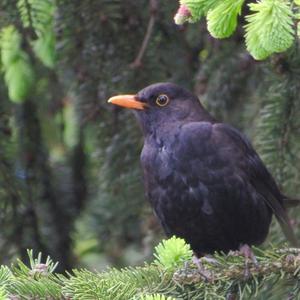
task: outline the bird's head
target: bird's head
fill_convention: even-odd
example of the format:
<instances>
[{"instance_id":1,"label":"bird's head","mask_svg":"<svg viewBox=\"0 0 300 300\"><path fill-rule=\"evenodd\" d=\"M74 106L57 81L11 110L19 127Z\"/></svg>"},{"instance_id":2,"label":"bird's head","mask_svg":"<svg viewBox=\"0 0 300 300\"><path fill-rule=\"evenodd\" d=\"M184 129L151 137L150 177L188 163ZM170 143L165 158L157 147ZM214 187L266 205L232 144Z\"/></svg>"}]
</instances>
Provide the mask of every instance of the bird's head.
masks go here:
<instances>
[{"instance_id":1,"label":"bird's head","mask_svg":"<svg viewBox=\"0 0 300 300\"><path fill-rule=\"evenodd\" d=\"M148 132L165 125L166 124L177 122L197 121L206 120L209 116L208 114L201 105L197 97L185 89L172 83L156 83L143 89L134 95L122 95L111 97L108 102L119 106L132 109L138 120L144 132Z\"/></svg>"}]
</instances>

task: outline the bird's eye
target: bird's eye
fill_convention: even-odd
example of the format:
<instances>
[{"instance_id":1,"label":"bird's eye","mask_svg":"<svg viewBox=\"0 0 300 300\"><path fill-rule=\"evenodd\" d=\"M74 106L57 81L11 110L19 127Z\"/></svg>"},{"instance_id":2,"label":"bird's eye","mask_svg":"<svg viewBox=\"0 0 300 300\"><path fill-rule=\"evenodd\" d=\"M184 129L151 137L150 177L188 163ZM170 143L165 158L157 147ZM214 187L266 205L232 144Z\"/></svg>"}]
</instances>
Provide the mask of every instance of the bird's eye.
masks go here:
<instances>
[{"instance_id":1,"label":"bird's eye","mask_svg":"<svg viewBox=\"0 0 300 300\"><path fill-rule=\"evenodd\" d=\"M169 102L170 100L168 96L164 94L160 95L159 95L156 100L156 104L161 107L166 106Z\"/></svg>"}]
</instances>

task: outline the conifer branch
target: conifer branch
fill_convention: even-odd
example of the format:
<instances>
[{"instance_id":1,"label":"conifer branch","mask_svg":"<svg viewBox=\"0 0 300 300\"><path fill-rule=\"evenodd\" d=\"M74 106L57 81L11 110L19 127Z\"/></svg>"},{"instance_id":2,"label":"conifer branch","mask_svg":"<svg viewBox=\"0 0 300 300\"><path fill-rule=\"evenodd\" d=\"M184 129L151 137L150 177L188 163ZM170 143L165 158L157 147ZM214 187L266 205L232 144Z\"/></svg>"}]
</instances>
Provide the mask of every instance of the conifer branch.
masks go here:
<instances>
[{"instance_id":1,"label":"conifer branch","mask_svg":"<svg viewBox=\"0 0 300 300\"><path fill-rule=\"evenodd\" d=\"M202 259L203 269L208 275L204 278L202 274L191 260L185 260L191 255L189 246L183 244L181 239L173 238L160 244L156 249L157 260L142 267L128 268L120 270L112 269L102 273L95 273L85 270L76 270L66 276L54 274L56 265L49 257L43 264L40 253L34 260L32 252L28 252L30 259L30 268L20 261L10 269L4 266L0 267L0 284L3 288L0 293L7 295L12 299L20 296L29 298L58 299L99 299L103 300L118 299L136 300L141 299L164 299L168 297L176 299L226 299L229 294L234 294L240 299L247 299L251 296L266 292L270 293L272 289L268 284L276 282L274 289L279 285L286 295L291 295L291 290L296 295L300 290L300 248L286 248L278 249L274 248L264 251L258 248L254 249L258 263L249 265L250 275L245 277L245 258L236 253L226 255L218 254Z\"/></svg>"},{"instance_id":2,"label":"conifer branch","mask_svg":"<svg viewBox=\"0 0 300 300\"><path fill-rule=\"evenodd\" d=\"M245 31L246 46L251 55L257 60L262 60L274 53L278 53L283 52L290 48L295 41L295 26L298 22L299 16L293 12L294 2L291 0L263 0L253 3L249 3L250 13L245 16L247 23L244 27ZM176 24L182 24L185 22L195 22L200 20L202 16L206 16L208 30L213 37L218 38L225 38L231 36L234 32L237 26L237 16L242 12L242 7L246 1L242 0L237 1L235 0L180 0L180 6L174 19Z\"/></svg>"}]
</instances>

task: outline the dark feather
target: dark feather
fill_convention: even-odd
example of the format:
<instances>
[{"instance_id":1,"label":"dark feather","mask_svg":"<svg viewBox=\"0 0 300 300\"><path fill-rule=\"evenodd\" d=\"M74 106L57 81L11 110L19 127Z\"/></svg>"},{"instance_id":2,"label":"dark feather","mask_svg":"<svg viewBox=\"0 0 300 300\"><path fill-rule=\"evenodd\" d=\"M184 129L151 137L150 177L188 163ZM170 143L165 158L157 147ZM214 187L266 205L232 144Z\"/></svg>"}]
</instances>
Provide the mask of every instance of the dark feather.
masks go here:
<instances>
[{"instance_id":1,"label":"dark feather","mask_svg":"<svg viewBox=\"0 0 300 300\"><path fill-rule=\"evenodd\" d=\"M298 246L299 244L292 228L286 212L285 207L288 203L297 202L296 200L290 200L283 196L278 187L275 181L245 136L231 126L223 124L219 124L215 126L225 135L231 136L232 144L232 150L235 158L240 170L244 170L249 180L258 193L262 195L264 200L269 205L280 224L287 238L293 246ZM241 155L239 159L236 159L236 153L241 151ZM226 142L227 146L229 145L229 141Z\"/></svg>"}]
</instances>

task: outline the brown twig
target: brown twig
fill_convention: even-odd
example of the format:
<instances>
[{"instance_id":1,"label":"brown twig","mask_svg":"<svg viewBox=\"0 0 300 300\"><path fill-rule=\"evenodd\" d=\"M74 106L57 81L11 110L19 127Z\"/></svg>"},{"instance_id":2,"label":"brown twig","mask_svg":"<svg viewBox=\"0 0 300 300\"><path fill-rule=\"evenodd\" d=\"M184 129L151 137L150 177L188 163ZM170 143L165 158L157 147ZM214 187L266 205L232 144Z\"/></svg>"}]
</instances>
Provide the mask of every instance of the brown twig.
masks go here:
<instances>
[{"instance_id":1,"label":"brown twig","mask_svg":"<svg viewBox=\"0 0 300 300\"><path fill-rule=\"evenodd\" d=\"M253 276L245 277L244 260L243 256L238 256L241 260L232 264L227 261L225 265L222 263L218 264L210 262L205 262L204 269L205 270L210 273L211 280L210 281L211 284L216 284L219 282L230 281L251 282L254 278L259 276L262 279L271 276L280 276L283 274L288 274L296 280L299 274L300 264L300 259L299 248L287 248L283 249L275 250L275 255L262 257L259 258L259 263L257 266L253 261L249 265L249 272ZM194 284L207 284L207 281L193 264L192 264L176 271L173 276L173 280L179 284L180 286Z\"/></svg>"},{"instance_id":2,"label":"brown twig","mask_svg":"<svg viewBox=\"0 0 300 300\"><path fill-rule=\"evenodd\" d=\"M134 61L130 65L131 68L137 68L141 67L142 63L142 60L148 46L153 30L155 24L158 6L158 1L156 0L151 0L149 1L150 11L150 18L147 27L146 33L144 39L137 55Z\"/></svg>"}]
</instances>

